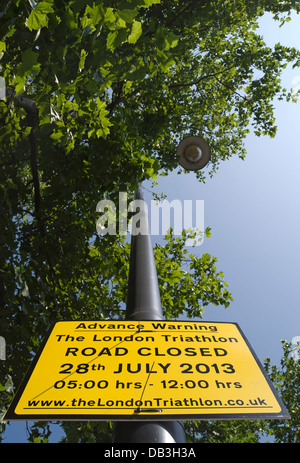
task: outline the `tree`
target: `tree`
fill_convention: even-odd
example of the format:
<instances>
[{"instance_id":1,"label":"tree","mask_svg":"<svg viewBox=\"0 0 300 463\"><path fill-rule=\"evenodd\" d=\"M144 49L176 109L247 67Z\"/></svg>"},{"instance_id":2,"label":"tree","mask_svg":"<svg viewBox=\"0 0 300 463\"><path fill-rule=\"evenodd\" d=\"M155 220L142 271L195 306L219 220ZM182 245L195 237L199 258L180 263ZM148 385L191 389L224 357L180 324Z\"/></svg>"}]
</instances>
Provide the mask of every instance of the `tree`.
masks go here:
<instances>
[{"instance_id":1,"label":"tree","mask_svg":"<svg viewBox=\"0 0 300 463\"><path fill-rule=\"evenodd\" d=\"M290 62L299 67L299 51L278 44L271 50L256 32L258 19L265 11L273 13L275 20L287 21L292 10L299 11L299 2L275 1L248 2L219 1L155 0L102 1L17 0L8 2L0 14L0 35L1 71L6 84L6 99L1 101L0 195L1 207L0 334L6 339L8 360L1 363L1 384L3 395L12 391L9 376L18 384L49 325L54 319L115 318L122 316L126 292L129 246L120 236L99 236L96 232L96 205L101 198L117 199L119 191L134 191L141 176L150 179L177 168L175 152L178 141L186 135L201 135L209 142L212 152L209 175L217 171L219 163L235 155L245 157L243 141L252 123L257 134L275 135L276 129L272 104L274 97L292 99L291 93L281 87L280 72ZM156 247L156 256L166 318L177 317L187 309L187 316L200 317L204 306L210 303L227 306L231 298L221 272L217 272L214 258L206 254L198 258L185 252L183 242L170 235L166 248ZM205 181L201 171L198 181ZM188 291L192 283L196 292ZM170 304L177 299L183 302ZM187 271L181 268L185 262Z\"/></svg>"},{"instance_id":2,"label":"tree","mask_svg":"<svg viewBox=\"0 0 300 463\"><path fill-rule=\"evenodd\" d=\"M295 355L295 349L293 349L291 344L284 340L282 341L283 355L279 367L271 364L270 358L266 359L265 364L265 368L269 375L271 380L275 385L284 403L289 411L291 418L289 421L281 420L267 423L266 428L267 434L273 436L273 437L277 443L300 443L300 405L299 405L300 379L299 344L297 347L298 355Z\"/></svg>"},{"instance_id":3,"label":"tree","mask_svg":"<svg viewBox=\"0 0 300 463\"><path fill-rule=\"evenodd\" d=\"M264 365L266 371L288 410L291 416L291 420L270 420L250 421L251 420L235 421L191 422L187 424L188 434L192 442L229 443L255 443L269 438L271 442L278 443L300 443L300 409L299 402L300 368L299 357L294 356L291 344L284 340L282 342L283 354L280 362L280 366L272 365L270 358L266 359Z\"/></svg>"}]
</instances>

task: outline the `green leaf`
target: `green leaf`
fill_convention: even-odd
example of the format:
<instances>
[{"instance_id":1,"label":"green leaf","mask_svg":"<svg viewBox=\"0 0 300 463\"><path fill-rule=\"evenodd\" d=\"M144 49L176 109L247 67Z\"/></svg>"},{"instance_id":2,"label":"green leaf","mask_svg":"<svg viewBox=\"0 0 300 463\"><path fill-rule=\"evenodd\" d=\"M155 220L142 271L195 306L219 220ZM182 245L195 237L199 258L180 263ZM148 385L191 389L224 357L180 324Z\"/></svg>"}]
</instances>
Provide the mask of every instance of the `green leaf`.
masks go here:
<instances>
[{"instance_id":1,"label":"green leaf","mask_svg":"<svg viewBox=\"0 0 300 463\"><path fill-rule=\"evenodd\" d=\"M211 228L210 227L206 227L205 231L205 235L207 238L211 237Z\"/></svg>"},{"instance_id":2,"label":"green leaf","mask_svg":"<svg viewBox=\"0 0 300 463\"><path fill-rule=\"evenodd\" d=\"M22 68L25 72L31 70L34 66L38 65L37 63L39 54L35 52L30 49L27 49L22 55Z\"/></svg>"},{"instance_id":3,"label":"green leaf","mask_svg":"<svg viewBox=\"0 0 300 463\"><path fill-rule=\"evenodd\" d=\"M89 17L93 26L95 26L103 19L102 10L100 6L92 6L94 7L87 6L86 9L86 13Z\"/></svg>"},{"instance_id":4,"label":"green leaf","mask_svg":"<svg viewBox=\"0 0 300 463\"><path fill-rule=\"evenodd\" d=\"M107 48L112 50L113 52L114 48L114 43L118 34L118 32L119 31L116 30L112 31L108 34L106 44Z\"/></svg>"},{"instance_id":5,"label":"green leaf","mask_svg":"<svg viewBox=\"0 0 300 463\"><path fill-rule=\"evenodd\" d=\"M107 9L104 15L104 21L108 23L113 23L111 22L115 21L115 14L113 12L113 8L107 8Z\"/></svg>"},{"instance_id":6,"label":"green leaf","mask_svg":"<svg viewBox=\"0 0 300 463\"><path fill-rule=\"evenodd\" d=\"M118 15L125 21L128 23L132 23L138 12L139 11L135 9L129 10L131 9L123 9L125 10L118 11Z\"/></svg>"},{"instance_id":7,"label":"green leaf","mask_svg":"<svg viewBox=\"0 0 300 463\"><path fill-rule=\"evenodd\" d=\"M81 72L84 68L85 61L87 54L85 50L83 49L82 48L81 52L79 64L79 71Z\"/></svg>"},{"instance_id":8,"label":"green leaf","mask_svg":"<svg viewBox=\"0 0 300 463\"><path fill-rule=\"evenodd\" d=\"M133 23L132 29L130 34L128 37L128 42L133 44L137 42L138 38L141 36L142 32L142 26L140 22L134 20Z\"/></svg>"},{"instance_id":9,"label":"green leaf","mask_svg":"<svg viewBox=\"0 0 300 463\"><path fill-rule=\"evenodd\" d=\"M55 132L51 134L50 137L50 138L54 140L58 140L64 136L62 132Z\"/></svg>"},{"instance_id":10,"label":"green leaf","mask_svg":"<svg viewBox=\"0 0 300 463\"><path fill-rule=\"evenodd\" d=\"M15 86L16 96L24 92L25 84L25 77L23 76L18 76L17 74L16 79L16 88Z\"/></svg>"},{"instance_id":11,"label":"green leaf","mask_svg":"<svg viewBox=\"0 0 300 463\"><path fill-rule=\"evenodd\" d=\"M0 40L0 56L1 54L1 53L5 51L6 50L6 46L5 42L1 42ZM1 56L0 58L1 60Z\"/></svg>"},{"instance_id":12,"label":"green leaf","mask_svg":"<svg viewBox=\"0 0 300 463\"><path fill-rule=\"evenodd\" d=\"M53 9L49 2L41 2L37 4L35 11L38 11L44 14L51 13L53 12Z\"/></svg>"},{"instance_id":13,"label":"green leaf","mask_svg":"<svg viewBox=\"0 0 300 463\"><path fill-rule=\"evenodd\" d=\"M179 40L177 36L172 32L171 32L166 36L165 37L165 45L166 43L165 50L167 51L171 48L173 48L177 46Z\"/></svg>"},{"instance_id":14,"label":"green leaf","mask_svg":"<svg viewBox=\"0 0 300 463\"><path fill-rule=\"evenodd\" d=\"M141 0L139 6L142 7L148 8L149 7L153 5L154 4L159 4L161 0Z\"/></svg>"},{"instance_id":15,"label":"green leaf","mask_svg":"<svg viewBox=\"0 0 300 463\"><path fill-rule=\"evenodd\" d=\"M124 27L123 29L115 30L110 32L108 35L106 44L108 49L112 50L113 51L119 46L124 42L126 41L127 31Z\"/></svg>"},{"instance_id":16,"label":"green leaf","mask_svg":"<svg viewBox=\"0 0 300 463\"><path fill-rule=\"evenodd\" d=\"M22 54L22 63L17 67L16 80L18 87L17 91L18 95L20 92L19 90L24 87L25 83L25 78L29 76L37 75L40 70L41 65L38 61L39 54L35 52L28 48Z\"/></svg>"},{"instance_id":17,"label":"green leaf","mask_svg":"<svg viewBox=\"0 0 300 463\"><path fill-rule=\"evenodd\" d=\"M162 72L167 72L171 66L175 64L175 61L171 58L170 58L166 60L161 62L160 65L160 69L161 67Z\"/></svg>"},{"instance_id":18,"label":"green leaf","mask_svg":"<svg viewBox=\"0 0 300 463\"><path fill-rule=\"evenodd\" d=\"M74 15L72 10L66 4L65 11L65 19L67 27L72 30L77 28L77 24L74 18ZM85 18L85 17L81 20L83 21Z\"/></svg>"},{"instance_id":19,"label":"green leaf","mask_svg":"<svg viewBox=\"0 0 300 463\"><path fill-rule=\"evenodd\" d=\"M48 24L48 20L47 16L40 11L32 10L27 20L26 24L30 31L34 30L38 30Z\"/></svg>"}]
</instances>

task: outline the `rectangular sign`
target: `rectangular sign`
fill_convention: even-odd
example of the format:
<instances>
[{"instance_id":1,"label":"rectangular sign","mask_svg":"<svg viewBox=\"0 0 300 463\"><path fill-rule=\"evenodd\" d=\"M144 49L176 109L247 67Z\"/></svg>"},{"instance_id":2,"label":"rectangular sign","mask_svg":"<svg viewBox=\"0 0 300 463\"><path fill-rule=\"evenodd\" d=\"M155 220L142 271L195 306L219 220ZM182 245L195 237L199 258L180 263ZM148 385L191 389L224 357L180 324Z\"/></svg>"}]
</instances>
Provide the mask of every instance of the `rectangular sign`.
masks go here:
<instances>
[{"instance_id":1,"label":"rectangular sign","mask_svg":"<svg viewBox=\"0 0 300 463\"><path fill-rule=\"evenodd\" d=\"M288 413L255 354L237 323L180 321L105 321L66 321L54 323L20 386L4 419L9 420L172 420L182 419L193 420L290 418Z\"/></svg>"}]
</instances>

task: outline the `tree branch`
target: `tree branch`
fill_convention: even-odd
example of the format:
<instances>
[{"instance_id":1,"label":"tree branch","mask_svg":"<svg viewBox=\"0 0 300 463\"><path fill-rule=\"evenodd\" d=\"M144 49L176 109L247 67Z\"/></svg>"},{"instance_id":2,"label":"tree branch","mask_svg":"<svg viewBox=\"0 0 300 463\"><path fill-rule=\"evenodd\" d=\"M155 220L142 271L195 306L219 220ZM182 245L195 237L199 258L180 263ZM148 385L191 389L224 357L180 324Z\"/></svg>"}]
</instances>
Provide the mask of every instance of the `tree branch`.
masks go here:
<instances>
[{"instance_id":1,"label":"tree branch","mask_svg":"<svg viewBox=\"0 0 300 463\"><path fill-rule=\"evenodd\" d=\"M43 237L44 235L44 228L41 216L41 205L40 186L38 169L37 160L37 145L36 134L34 128L32 127L29 137L30 139L31 151L30 162L34 188L34 193L35 215L36 219L38 223L40 232Z\"/></svg>"},{"instance_id":2,"label":"tree branch","mask_svg":"<svg viewBox=\"0 0 300 463\"><path fill-rule=\"evenodd\" d=\"M231 67L225 70L219 71L215 73L211 74L208 74L199 78L198 80L192 82L172 84L169 85L169 88L182 87L188 86L197 85L203 80L209 78L216 78L218 81L217 77L220 73L221 74L225 73L234 68L235 68L235 66L231 66Z\"/></svg>"},{"instance_id":3,"label":"tree branch","mask_svg":"<svg viewBox=\"0 0 300 463\"><path fill-rule=\"evenodd\" d=\"M109 111L110 112L120 103L122 98L122 94L123 88L125 81L124 80L120 82L119 83L117 89L116 95L112 100L107 106L107 108Z\"/></svg>"},{"instance_id":4,"label":"tree branch","mask_svg":"<svg viewBox=\"0 0 300 463\"><path fill-rule=\"evenodd\" d=\"M194 0L193 0L187 4L179 13L172 18L171 19L170 21L166 23L166 27L168 27L175 22L185 13L197 2Z\"/></svg>"},{"instance_id":5,"label":"tree branch","mask_svg":"<svg viewBox=\"0 0 300 463\"><path fill-rule=\"evenodd\" d=\"M28 161L29 159L29 157L27 156L18 160L16 160L5 162L0 164L0 167L12 165L15 165L19 163L20 162Z\"/></svg>"},{"instance_id":6,"label":"tree branch","mask_svg":"<svg viewBox=\"0 0 300 463\"><path fill-rule=\"evenodd\" d=\"M8 102L13 101L17 107L21 107L26 111L27 115L27 124L31 129L29 137L31 150L30 157L31 170L34 188L34 193L35 215L42 238L45 234L44 227L41 215L41 205L40 186L38 169L37 158L38 151L36 134L34 128L37 122L38 118L38 110L34 100L27 98L23 94L15 96L15 91L11 89L6 89L6 97Z\"/></svg>"},{"instance_id":7,"label":"tree branch","mask_svg":"<svg viewBox=\"0 0 300 463\"><path fill-rule=\"evenodd\" d=\"M241 98L248 102L249 102L249 99L245 96L242 95L238 92L234 90L228 85L221 81L220 79L216 78L217 81L222 85L233 93L234 93Z\"/></svg>"}]
</instances>

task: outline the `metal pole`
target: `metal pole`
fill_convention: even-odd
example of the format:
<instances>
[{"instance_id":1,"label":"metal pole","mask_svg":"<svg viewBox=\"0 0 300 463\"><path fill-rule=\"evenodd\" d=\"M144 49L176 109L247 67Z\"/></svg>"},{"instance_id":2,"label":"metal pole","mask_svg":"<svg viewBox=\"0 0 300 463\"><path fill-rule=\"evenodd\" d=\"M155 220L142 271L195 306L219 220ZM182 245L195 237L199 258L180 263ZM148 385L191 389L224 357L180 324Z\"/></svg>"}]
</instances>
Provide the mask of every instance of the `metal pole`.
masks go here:
<instances>
[{"instance_id":1,"label":"metal pole","mask_svg":"<svg viewBox=\"0 0 300 463\"><path fill-rule=\"evenodd\" d=\"M141 184L135 193L134 199L142 201L140 210L139 211L144 228L144 234L133 234L131 240L131 248L130 263L128 283L128 290L126 312L126 319L137 320L162 320L163 316L155 262L153 252L147 214L143 207L144 197Z\"/></svg>"},{"instance_id":2,"label":"metal pole","mask_svg":"<svg viewBox=\"0 0 300 463\"><path fill-rule=\"evenodd\" d=\"M131 240L131 249L126 315L126 320L163 320L163 315L162 310L156 269L148 223L148 218L143 206L140 210L143 223L147 228L146 234L133 234ZM124 422L115 422L112 441L114 443L185 443L186 441L184 430L182 423L178 421L165 421L159 422L149 421L143 421L133 422L128 421ZM141 184L135 193L135 199L144 201L144 197Z\"/></svg>"}]
</instances>

